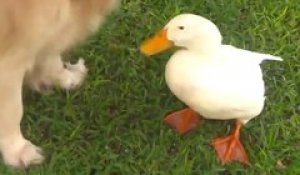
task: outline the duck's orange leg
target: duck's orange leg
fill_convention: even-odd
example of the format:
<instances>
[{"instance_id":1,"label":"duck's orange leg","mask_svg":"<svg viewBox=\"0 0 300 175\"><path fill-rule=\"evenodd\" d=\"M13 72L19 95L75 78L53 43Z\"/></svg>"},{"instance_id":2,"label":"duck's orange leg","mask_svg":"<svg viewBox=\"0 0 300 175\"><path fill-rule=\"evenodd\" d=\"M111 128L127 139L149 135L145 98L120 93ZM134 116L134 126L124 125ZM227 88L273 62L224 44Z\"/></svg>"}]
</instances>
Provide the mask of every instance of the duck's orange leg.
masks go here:
<instances>
[{"instance_id":1,"label":"duck's orange leg","mask_svg":"<svg viewBox=\"0 0 300 175\"><path fill-rule=\"evenodd\" d=\"M249 164L249 161L248 156L244 148L239 139L240 135L241 122L238 119L236 122L236 127L230 135L222 138L217 138L213 140L213 143L212 143L217 153L220 160L221 160L222 164L225 164L231 161L239 161L245 164Z\"/></svg>"},{"instance_id":2,"label":"duck's orange leg","mask_svg":"<svg viewBox=\"0 0 300 175\"><path fill-rule=\"evenodd\" d=\"M196 127L199 121L198 115L191 109L189 108L188 108L178 111L166 116L164 120L167 124L176 129L180 134L184 134Z\"/></svg>"}]
</instances>

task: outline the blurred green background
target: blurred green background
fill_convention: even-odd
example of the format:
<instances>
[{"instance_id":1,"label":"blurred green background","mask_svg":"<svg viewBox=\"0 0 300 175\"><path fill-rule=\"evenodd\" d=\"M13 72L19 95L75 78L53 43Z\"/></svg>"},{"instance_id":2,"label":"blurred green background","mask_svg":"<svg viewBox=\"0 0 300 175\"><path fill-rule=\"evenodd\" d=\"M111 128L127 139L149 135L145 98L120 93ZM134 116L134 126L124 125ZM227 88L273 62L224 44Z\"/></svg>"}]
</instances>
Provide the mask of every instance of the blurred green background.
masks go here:
<instances>
[{"instance_id":1,"label":"blurred green background","mask_svg":"<svg viewBox=\"0 0 300 175\"><path fill-rule=\"evenodd\" d=\"M59 89L52 95L45 96L29 91L25 91L25 117L22 124L24 135L43 148L48 160L42 165L33 167L26 171L16 171L1 165L0 170L1 174L66 175L70 174L95 175L188 175L273 174L300 174L300 97L300 4L298 0L272 0L268 1L230 0L123 0L120 9L109 16L102 28L85 42L65 56L76 62L78 57L85 57L89 70L89 75L81 88L68 92ZM164 75L165 64L172 53L171 51L149 58L140 53L138 47L142 40L148 37L164 26L168 20L178 14L187 12L201 15L213 21L220 29L223 35L224 43L234 45L238 47L277 55L284 58L284 62L265 62L263 66L267 89L266 105L263 113L242 128L241 139L250 157L251 164L248 168L238 163L221 166L213 149L210 145L210 140L217 136L228 134L233 126L232 121L216 121L202 120L199 127L187 135L181 136L162 122L163 117L169 112L185 108L183 104L173 96L165 84Z\"/></svg>"}]
</instances>

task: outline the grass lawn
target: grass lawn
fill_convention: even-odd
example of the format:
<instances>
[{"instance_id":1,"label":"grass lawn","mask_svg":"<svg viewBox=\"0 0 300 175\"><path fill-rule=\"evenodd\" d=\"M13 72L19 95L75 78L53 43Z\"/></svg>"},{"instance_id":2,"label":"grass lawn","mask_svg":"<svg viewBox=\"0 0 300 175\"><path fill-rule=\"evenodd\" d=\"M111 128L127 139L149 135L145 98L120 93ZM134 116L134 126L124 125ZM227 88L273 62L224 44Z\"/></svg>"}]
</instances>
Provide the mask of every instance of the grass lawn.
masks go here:
<instances>
[{"instance_id":1,"label":"grass lawn","mask_svg":"<svg viewBox=\"0 0 300 175\"><path fill-rule=\"evenodd\" d=\"M86 42L65 55L75 61L79 57L85 57L89 70L89 75L85 83L80 89L68 92L57 89L53 95L45 96L29 91L25 91L25 117L22 124L24 135L43 148L48 160L42 165L33 167L26 171L15 171L0 165L0 174L67 175L171 175L193 175L264 174L300 174L300 168L300 61L300 4L298 0L276 0L264 1L230 0L123 0L121 9L110 16L100 31ZM181 136L164 124L162 119L166 113L183 108L185 106L171 94L164 81L164 66L172 52L168 52L155 56L150 59L140 53L138 47L142 40L152 34L160 28L172 17L182 12L190 12L204 16L210 19L218 25L224 37L224 43L230 44L244 48L278 55L284 57L284 62L267 62L263 64L267 89L267 96L265 109L261 115L250 122L242 129L241 138L250 157L251 165L245 168L240 163L233 163L225 166L221 166L210 143L211 139L219 135L228 134L233 125L232 121L215 121L203 120L197 129L185 136Z\"/></svg>"}]
</instances>

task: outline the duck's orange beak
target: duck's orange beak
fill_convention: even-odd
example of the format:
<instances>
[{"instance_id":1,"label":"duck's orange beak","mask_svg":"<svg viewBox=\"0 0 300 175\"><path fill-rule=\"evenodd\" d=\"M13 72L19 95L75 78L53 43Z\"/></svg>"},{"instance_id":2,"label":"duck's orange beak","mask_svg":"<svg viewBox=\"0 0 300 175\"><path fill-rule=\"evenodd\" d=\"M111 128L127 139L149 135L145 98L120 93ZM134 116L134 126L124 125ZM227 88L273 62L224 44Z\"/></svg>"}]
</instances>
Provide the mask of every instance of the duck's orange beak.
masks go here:
<instances>
[{"instance_id":1,"label":"duck's orange beak","mask_svg":"<svg viewBox=\"0 0 300 175\"><path fill-rule=\"evenodd\" d=\"M148 55L153 55L163 51L172 47L173 46L173 42L169 41L167 37L167 31L164 29L162 29L152 37L151 38L144 41L141 45L140 49L143 54Z\"/></svg>"}]
</instances>

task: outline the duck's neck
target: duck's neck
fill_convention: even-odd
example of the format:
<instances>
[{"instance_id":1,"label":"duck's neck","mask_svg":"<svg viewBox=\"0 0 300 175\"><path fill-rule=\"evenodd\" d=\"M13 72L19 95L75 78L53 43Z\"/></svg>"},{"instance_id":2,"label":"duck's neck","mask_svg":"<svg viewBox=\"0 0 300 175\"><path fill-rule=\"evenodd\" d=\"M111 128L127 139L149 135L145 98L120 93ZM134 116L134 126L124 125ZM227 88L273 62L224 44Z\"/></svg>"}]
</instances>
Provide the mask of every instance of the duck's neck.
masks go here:
<instances>
[{"instance_id":1,"label":"duck's neck","mask_svg":"<svg viewBox=\"0 0 300 175\"><path fill-rule=\"evenodd\" d=\"M219 50L221 47L221 43L217 44L213 43L215 44L210 43L204 44L200 44L196 42L192 44L188 47L187 46L187 50L197 53L201 54L202 55L213 55L219 52Z\"/></svg>"}]
</instances>

